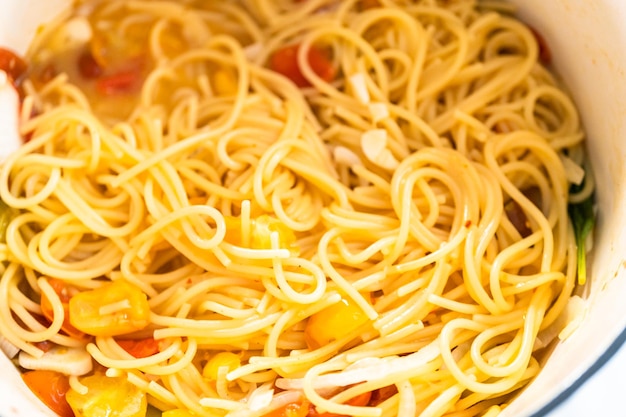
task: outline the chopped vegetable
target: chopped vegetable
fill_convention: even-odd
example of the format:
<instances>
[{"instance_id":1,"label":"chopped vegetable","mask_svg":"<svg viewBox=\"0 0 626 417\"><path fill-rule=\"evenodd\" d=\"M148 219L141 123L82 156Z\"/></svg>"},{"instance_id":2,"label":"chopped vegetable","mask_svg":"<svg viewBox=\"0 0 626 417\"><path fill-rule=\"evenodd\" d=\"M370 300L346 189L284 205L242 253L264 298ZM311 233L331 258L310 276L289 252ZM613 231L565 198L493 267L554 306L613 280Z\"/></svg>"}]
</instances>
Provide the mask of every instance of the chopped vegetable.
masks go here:
<instances>
[{"instance_id":1,"label":"chopped vegetable","mask_svg":"<svg viewBox=\"0 0 626 417\"><path fill-rule=\"evenodd\" d=\"M135 26L126 30L120 31L101 28L96 27L88 45L95 60L102 67L107 69L120 68L132 61L145 56L148 42L149 33L139 27L141 26Z\"/></svg>"},{"instance_id":2,"label":"chopped vegetable","mask_svg":"<svg viewBox=\"0 0 626 417\"><path fill-rule=\"evenodd\" d=\"M350 167L357 165L362 165L362 163L358 155L357 155L350 149L343 146L336 146L333 150L333 157L336 163L344 165Z\"/></svg>"},{"instance_id":3,"label":"chopped vegetable","mask_svg":"<svg viewBox=\"0 0 626 417\"><path fill-rule=\"evenodd\" d=\"M14 358L20 351L20 349L0 334L0 350L10 359Z\"/></svg>"},{"instance_id":4,"label":"chopped vegetable","mask_svg":"<svg viewBox=\"0 0 626 417\"><path fill-rule=\"evenodd\" d=\"M592 193L586 200L575 204L570 203L568 207L568 213L574 229L577 248L577 275L579 285L584 285L586 282L586 241L595 224L595 216L593 206L594 197ZM577 185L572 185L570 189L570 193L576 193L583 189L584 183Z\"/></svg>"},{"instance_id":5,"label":"chopped vegetable","mask_svg":"<svg viewBox=\"0 0 626 417\"><path fill-rule=\"evenodd\" d=\"M354 302L346 298L342 298L339 302L324 309L310 317L305 328L305 338L310 348L317 348L325 345L343 337L368 322L369 318Z\"/></svg>"},{"instance_id":6,"label":"chopped vegetable","mask_svg":"<svg viewBox=\"0 0 626 417\"><path fill-rule=\"evenodd\" d=\"M251 247L257 249L267 249L271 248L271 241L270 237L273 232L277 232L279 236L280 248L291 248L296 240L293 231L279 220L267 215L262 215L255 219L254 224L254 229L252 235Z\"/></svg>"},{"instance_id":7,"label":"chopped vegetable","mask_svg":"<svg viewBox=\"0 0 626 417\"><path fill-rule=\"evenodd\" d=\"M561 162L562 162L565 169L565 173L568 181L573 184L581 184L584 179L585 173L584 168L579 165L572 159L565 155L560 155Z\"/></svg>"},{"instance_id":8,"label":"chopped vegetable","mask_svg":"<svg viewBox=\"0 0 626 417\"><path fill-rule=\"evenodd\" d=\"M269 66L273 70L285 76L291 80L299 87L306 87L311 85L309 81L303 74L299 66L298 57L299 44L284 47L274 52L270 58ZM330 83L335 77L335 70L332 63L323 50L315 46L311 46L308 52L308 62L313 72L323 80Z\"/></svg>"},{"instance_id":9,"label":"chopped vegetable","mask_svg":"<svg viewBox=\"0 0 626 417\"><path fill-rule=\"evenodd\" d=\"M136 358L142 358L151 356L159 352L159 342L154 339L155 338L149 337L151 338L139 339L126 339L116 340L117 343L126 351Z\"/></svg>"},{"instance_id":10,"label":"chopped vegetable","mask_svg":"<svg viewBox=\"0 0 626 417\"><path fill-rule=\"evenodd\" d=\"M75 328L70 322L69 301L72 296L78 294L79 290L76 288L59 279L48 279L48 282L58 296L63 306L64 312L64 320L61 329L68 335L77 338L83 338L85 333ZM51 302L45 294L42 294L40 304L43 314L48 320L53 321L54 315Z\"/></svg>"},{"instance_id":11,"label":"chopped vegetable","mask_svg":"<svg viewBox=\"0 0 626 417\"><path fill-rule=\"evenodd\" d=\"M348 81L351 87L352 91L355 96L362 104L366 104L370 103L370 95L368 90L366 81L365 74L360 72L356 73L348 78Z\"/></svg>"},{"instance_id":12,"label":"chopped vegetable","mask_svg":"<svg viewBox=\"0 0 626 417\"><path fill-rule=\"evenodd\" d=\"M146 394L126 379L122 377L108 377L100 373L82 378L78 381L88 388L87 394L81 394L70 388L66 395L67 401L77 417L102 417L106 416L125 417L145 417L147 409L147 401Z\"/></svg>"},{"instance_id":13,"label":"chopped vegetable","mask_svg":"<svg viewBox=\"0 0 626 417\"><path fill-rule=\"evenodd\" d=\"M235 353L224 351L226 352L220 352L209 359L203 369L203 376L212 381L216 381L220 373L220 369L224 368L226 372L230 372L240 367L241 365L240 357Z\"/></svg>"},{"instance_id":14,"label":"chopped vegetable","mask_svg":"<svg viewBox=\"0 0 626 417\"><path fill-rule=\"evenodd\" d=\"M92 39L93 31L88 19L86 16L75 16L69 20L63 25L57 28L46 41L46 47L51 51L58 54L62 54L76 49L87 43Z\"/></svg>"},{"instance_id":15,"label":"chopped vegetable","mask_svg":"<svg viewBox=\"0 0 626 417\"><path fill-rule=\"evenodd\" d=\"M0 48L0 71L4 71L7 75L9 79L14 85L18 85L22 78L25 74L28 67L25 61L21 58L15 53L9 50L4 48Z\"/></svg>"},{"instance_id":16,"label":"chopped vegetable","mask_svg":"<svg viewBox=\"0 0 626 417\"><path fill-rule=\"evenodd\" d=\"M93 368L93 364L92 359L88 352L82 347L67 347L58 345L51 348L40 357L35 357L23 351L19 355L19 365L25 369L38 370L46 370L60 372L67 375L83 375L89 373Z\"/></svg>"},{"instance_id":17,"label":"chopped vegetable","mask_svg":"<svg viewBox=\"0 0 626 417\"><path fill-rule=\"evenodd\" d=\"M45 370L27 371L21 375L26 384L37 397L53 411L62 417L73 417L74 413L70 407L66 399L66 394L70 388L69 384L69 380L67 376L57 372Z\"/></svg>"},{"instance_id":18,"label":"chopped vegetable","mask_svg":"<svg viewBox=\"0 0 626 417\"><path fill-rule=\"evenodd\" d=\"M104 70L96 60L90 50L84 50L79 56L77 65L81 76L86 79L95 79L103 75Z\"/></svg>"},{"instance_id":19,"label":"chopped vegetable","mask_svg":"<svg viewBox=\"0 0 626 417\"><path fill-rule=\"evenodd\" d=\"M114 74L99 78L96 82L96 89L99 94L107 96L124 95L134 93L138 88L141 82L141 74L139 68L128 68L120 71Z\"/></svg>"},{"instance_id":20,"label":"chopped vegetable","mask_svg":"<svg viewBox=\"0 0 626 417\"><path fill-rule=\"evenodd\" d=\"M145 328L149 322L150 310L147 300L147 296L137 287L123 280L118 280L106 284L96 289L82 292L72 297L69 302L69 311L71 324L85 333L96 336L116 336L131 333Z\"/></svg>"},{"instance_id":21,"label":"chopped vegetable","mask_svg":"<svg viewBox=\"0 0 626 417\"><path fill-rule=\"evenodd\" d=\"M578 329L585 318L587 313L589 299L587 300L575 295L571 297L567 305L566 311L561 314L565 316L565 325L558 333L559 340L564 341L574 333Z\"/></svg>"},{"instance_id":22,"label":"chopped vegetable","mask_svg":"<svg viewBox=\"0 0 626 417\"><path fill-rule=\"evenodd\" d=\"M217 95L224 96L235 95L238 89L237 80L234 74L230 71L223 69L221 69L214 72L212 76L212 85L213 89Z\"/></svg>"},{"instance_id":23,"label":"chopped vegetable","mask_svg":"<svg viewBox=\"0 0 626 417\"><path fill-rule=\"evenodd\" d=\"M361 148L367 159L373 163L381 167L392 171L398 167L399 163L387 146L388 142L388 135L386 130L382 129L373 129L363 133L361 137Z\"/></svg>"},{"instance_id":24,"label":"chopped vegetable","mask_svg":"<svg viewBox=\"0 0 626 417\"><path fill-rule=\"evenodd\" d=\"M279 247L283 249L289 249L293 251L297 251L295 234L292 230L279 220L266 214L250 220L249 241L247 245L243 240L242 222L240 217L225 217L227 232L226 237L226 241L235 245L245 246L255 249L271 249L271 236L272 232L278 232Z\"/></svg>"},{"instance_id":25,"label":"chopped vegetable","mask_svg":"<svg viewBox=\"0 0 626 417\"><path fill-rule=\"evenodd\" d=\"M376 123L389 117L389 113L388 104L383 102L371 102L368 106L373 122Z\"/></svg>"}]
</instances>

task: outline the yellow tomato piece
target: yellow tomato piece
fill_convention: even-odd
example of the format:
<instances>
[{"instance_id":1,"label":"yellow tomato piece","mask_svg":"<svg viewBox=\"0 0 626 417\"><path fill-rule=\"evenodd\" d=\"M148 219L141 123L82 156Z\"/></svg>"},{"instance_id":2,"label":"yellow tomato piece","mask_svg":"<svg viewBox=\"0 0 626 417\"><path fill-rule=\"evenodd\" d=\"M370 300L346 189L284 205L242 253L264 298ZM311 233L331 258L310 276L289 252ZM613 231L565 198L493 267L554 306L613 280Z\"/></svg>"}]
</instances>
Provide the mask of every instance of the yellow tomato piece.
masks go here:
<instances>
[{"instance_id":1,"label":"yellow tomato piece","mask_svg":"<svg viewBox=\"0 0 626 417\"><path fill-rule=\"evenodd\" d=\"M221 69L214 72L212 78L212 85L215 92L218 95L224 96L235 95L237 92L238 87L236 79L232 72L225 70Z\"/></svg>"},{"instance_id":2,"label":"yellow tomato piece","mask_svg":"<svg viewBox=\"0 0 626 417\"><path fill-rule=\"evenodd\" d=\"M328 307L315 314L310 317L305 328L305 338L310 348L317 348L344 337L361 326L367 323L369 319L360 307L358 307L351 299L342 298L339 302Z\"/></svg>"},{"instance_id":3,"label":"yellow tomato piece","mask_svg":"<svg viewBox=\"0 0 626 417\"><path fill-rule=\"evenodd\" d=\"M172 409L174 410L169 410L162 413L162 417L195 417L195 415L190 412L191 411L180 409Z\"/></svg>"},{"instance_id":4,"label":"yellow tomato piece","mask_svg":"<svg viewBox=\"0 0 626 417\"><path fill-rule=\"evenodd\" d=\"M274 231L278 233L279 246L282 248L290 248L294 245L296 240L294 232L292 230L279 220L267 215L262 215L255 219L251 246L256 249L271 249L271 235Z\"/></svg>"},{"instance_id":5,"label":"yellow tomato piece","mask_svg":"<svg viewBox=\"0 0 626 417\"><path fill-rule=\"evenodd\" d=\"M288 249L297 253L296 241L296 237L293 231L287 226L279 220L266 214L264 214L256 218L250 219L249 242L248 247L255 249L271 249L271 236L272 232L277 232L279 247L283 249ZM243 245L242 221L240 217L227 216L225 219L227 231L226 241L235 245Z\"/></svg>"},{"instance_id":6,"label":"yellow tomato piece","mask_svg":"<svg viewBox=\"0 0 626 417\"><path fill-rule=\"evenodd\" d=\"M230 352L220 352L215 355L211 357L203 369L203 376L208 379L214 381L218 379L220 368L226 367L227 371L225 372L230 372L240 367L241 365L240 359L238 355L234 353Z\"/></svg>"},{"instance_id":7,"label":"yellow tomato piece","mask_svg":"<svg viewBox=\"0 0 626 417\"><path fill-rule=\"evenodd\" d=\"M88 391L84 394L79 393L70 388L66 395L66 399L72 409L77 417L145 417L147 410L147 401L146 394L126 379L122 377L108 377L103 374L99 373L79 379L80 383L87 387Z\"/></svg>"},{"instance_id":8,"label":"yellow tomato piece","mask_svg":"<svg viewBox=\"0 0 626 417\"><path fill-rule=\"evenodd\" d=\"M123 280L117 280L96 289L78 293L69 300L69 309L70 323L77 329L85 333L96 336L116 336L131 333L142 329L149 324L150 309L147 300L147 296L137 287Z\"/></svg>"}]
</instances>

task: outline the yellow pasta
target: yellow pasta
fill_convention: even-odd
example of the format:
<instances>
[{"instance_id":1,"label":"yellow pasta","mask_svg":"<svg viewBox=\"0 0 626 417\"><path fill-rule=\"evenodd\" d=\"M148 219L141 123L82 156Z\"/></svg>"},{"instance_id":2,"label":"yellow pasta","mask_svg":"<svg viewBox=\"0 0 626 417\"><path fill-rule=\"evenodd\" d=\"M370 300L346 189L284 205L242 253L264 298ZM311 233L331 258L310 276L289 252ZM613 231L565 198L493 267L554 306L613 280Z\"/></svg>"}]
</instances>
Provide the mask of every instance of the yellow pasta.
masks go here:
<instances>
[{"instance_id":1,"label":"yellow pasta","mask_svg":"<svg viewBox=\"0 0 626 417\"><path fill-rule=\"evenodd\" d=\"M560 320L576 284L576 243L568 215L569 187L582 181L571 174L584 169L583 134L575 105L540 56L540 45L532 31L502 8L470 0L280 0L194 1L102 0L81 2L38 34L26 58L32 67L24 84L22 133L30 140L0 165L0 198L13 210L1 256L5 265L0 282L0 334L31 358L42 358L44 341L85 351L110 377L123 377L140 391L153 409L205 416L315 416L319 414L358 416L495 416L540 370L547 342L541 335L556 334L566 325ZM78 374L70 377L72 394L89 395ZM155 349L140 354L127 347L148 340ZM594 192L589 179L576 202ZM127 291L110 283L125 282Z\"/></svg>"}]
</instances>

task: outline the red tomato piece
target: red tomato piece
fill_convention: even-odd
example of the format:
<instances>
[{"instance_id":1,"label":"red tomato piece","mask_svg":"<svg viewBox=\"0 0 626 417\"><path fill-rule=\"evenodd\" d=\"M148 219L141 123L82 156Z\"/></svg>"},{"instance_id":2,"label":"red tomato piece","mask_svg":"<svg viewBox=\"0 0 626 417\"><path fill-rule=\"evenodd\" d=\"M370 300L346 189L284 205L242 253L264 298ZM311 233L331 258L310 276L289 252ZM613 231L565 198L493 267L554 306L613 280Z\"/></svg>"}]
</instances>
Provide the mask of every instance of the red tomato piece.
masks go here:
<instances>
[{"instance_id":1,"label":"red tomato piece","mask_svg":"<svg viewBox=\"0 0 626 417\"><path fill-rule=\"evenodd\" d=\"M145 339L124 339L116 340L119 345L125 350L129 353L136 358L142 358L146 357L151 356L159 352L159 342L152 338L147 338Z\"/></svg>"},{"instance_id":2,"label":"red tomato piece","mask_svg":"<svg viewBox=\"0 0 626 417\"><path fill-rule=\"evenodd\" d=\"M11 80L14 84L18 84L22 77L26 73L27 67L26 62L15 53L12 51L4 48L0 48L0 70L5 71Z\"/></svg>"},{"instance_id":3,"label":"red tomato piece","mask_svg":"<svg viewBox=\"0 0 626 417\"><path fill-rule=\"evenodd\" d=\"M68 377L58 372L45 370L33 370L21 375L26 384L40 400L46 404L49 408L62 417L74 417L74 413L66 399L66 394L70 387Z\"/></svg>"},{"instance_id":4,"label":"red tomato piece","mask_svg":"<svg viewBox=\"0 0 626 417\"><path fill-rule=\"evenodd\" d=\"M271 69L289 78L299 87L306 87L311 85L308 79L305 78L298 64L297 56L300 44L294 44L282 48L274 52L270 58L269 64ZM328 83L333 80L335 76L335 70L330 60L323 50L315 46L311 46L308 52L308 63L315 74Z\"/></svg>"},{"instance_id":5,"label":"red tomato piece","mask_svg":"<svg viewBox=\"0 0 626 417\"><path fill-rule=\"evenodd\" d=\"M79 71L82 77L86 79L95 79L99 77L103 74L103 69L100 65L96 60L90 50L85 50L79 55L77 64Z\"/></svg>"},{"instance_id":6,"label":"red tomato piece","mask_svg":"<svg viewBox=\"0 0 626 417\"><path fill-rule=\"evenodd\" d=\"M114 74L100 78L96 82L96 90L102 95L108 96L125 95L135 92L140 85L141 79L140 70L132 68L134 69L130 69L122 70Z\"/></svg>"},{"instance_id":7,"label":"red tomato piece","mask_svg":"<svg viewBox=\"0 0 626 417\"><path fill-rule=\"evenodd\" d=\"M48 282L59 297L64 309L64 319L61 330L71 337L81 338L85 337L86 334L77 329L70 323L69 310L69 301L72 296L78 292L77 288L72 287L59 279L49 279ZM46 296L42 294L40 303L43 315L49 320L53 322L54 315L51 303Z\"/></svg>"}]
</instances>

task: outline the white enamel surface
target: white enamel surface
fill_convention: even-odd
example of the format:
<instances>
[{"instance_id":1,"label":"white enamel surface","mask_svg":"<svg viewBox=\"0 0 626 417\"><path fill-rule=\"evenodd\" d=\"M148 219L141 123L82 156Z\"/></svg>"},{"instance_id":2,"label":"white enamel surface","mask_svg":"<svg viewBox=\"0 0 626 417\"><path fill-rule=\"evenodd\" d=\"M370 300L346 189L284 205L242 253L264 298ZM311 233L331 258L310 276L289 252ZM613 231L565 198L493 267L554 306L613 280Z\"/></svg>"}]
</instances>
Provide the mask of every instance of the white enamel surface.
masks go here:
<instances>
[{"instance_id":1,"label":"white enamel surface","mask_svg":"<svg viewBox=\"0 0 626 417\"><path fill-rule=\"evenodd\" d=\"M595 236L593 259L590 266L589 311L579 329L569 338L558 346L539 377L502 413L502 417L517 417L532 416L569 387L604 353L626 326L626 262L624 252L626 245L626 86L626 4L621 0L511 0L519 5L521 15L544 35L552 51L556 67L570 89L579 108L589 138L588 146L596 178L598 203L600 210L598 227ZM38 24L52 18L66 0L0 0L0 46L8 46L19 52L23 52ZM0 355L0 417L37 417L51 415L21 383L20 378L4 355ZM584 403L595 402L593 409L598 415L607 415L602 412L602 405L590 399L595 391L614 385L614 374L626 375L626 354L622 354L612 362L610 366L623 366L621 372L602 371L563 406L555 410L549 417L584 415L577 412L577 397L586 396Z\"/></svg>"},{"instance_id":2,"label":"white enamel surface","mask_svg":"<svg viewBox=\"0 0 626 417\"><path fill-rule=\"evenodd\" d=\"M2 138L2 145L0 148L0 162L14 151L18 149L22 142L18 128L18 112L19 98L17 90L13 86L6 73L0 70L0 138Z\"/></svg>"},{"instance_id":3,"label":"white enamel surface","mask_svg":"<svg viewBox=\"0 0 626 417\"><path fill-rule=\"evenodd\" d=\"M600 209L590 273L593 278L589 288L589 311L581 327L569 338L558 346L540 375L504 413L502 417L531 415L573 384L599 358L626 327L626 303L623 298L626 293L625 251L626 245L626 163L626 72L626 27L623 23L626 18L626 3L619 0L596 1L578 0L518 0L521 15L541 32L548 40L559 73L565 80L578 105L588 138L588 147L596 178L598 203ZM610 387L613 381L606 379L593 382ZM596 412L603 405L596 404ZM555 413L562 415L558 408Z\"/></svg>"},{"instance_id":4,"label":"white enamel surface","mask_svg":"<svg viewBox=\"0 0 626 417\"><path fill-rule=\"evenodd\" d=\"M65 5L69 4L69 0L0 0L0 46L9 48L20 53L24 53L32 36L41 22L49 21L56 16L59 11L64 9ZM34 417L55 416L52 412L36 398L32 392L23 384L21 378L13 364L2 354L0 354L0 417ZM13 145L4 135L0 140L0 150ZM5 113L10 110L0 108L0 113ZM0 134L6 130L12 130L6 127L0 130ZM0 99L0 105L4 103ZM4 117L0 117L4 122Z\"/></svg>"}]
</instances>

